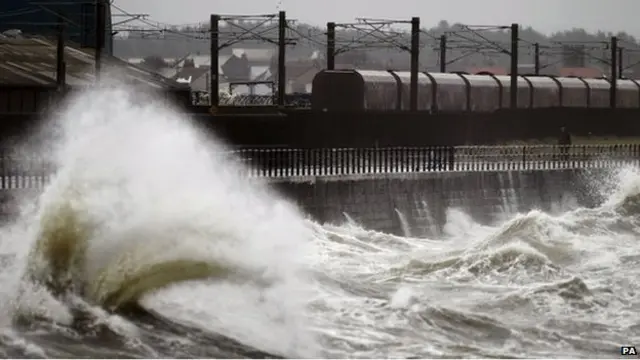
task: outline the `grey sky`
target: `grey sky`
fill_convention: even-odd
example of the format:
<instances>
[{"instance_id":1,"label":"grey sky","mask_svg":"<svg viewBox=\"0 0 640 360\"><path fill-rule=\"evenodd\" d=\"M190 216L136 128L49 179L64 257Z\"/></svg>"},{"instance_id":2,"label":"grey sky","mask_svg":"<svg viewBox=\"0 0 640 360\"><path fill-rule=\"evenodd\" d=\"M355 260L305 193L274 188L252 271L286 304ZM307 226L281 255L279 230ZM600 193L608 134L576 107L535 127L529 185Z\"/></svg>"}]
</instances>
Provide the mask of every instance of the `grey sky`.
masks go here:
<instances>
[{"instance_id":1,"label":"grey sky","mask_svg":"<svg viewBox=\"0 0 640 360\"><path fill-rule=\"evenodd\" d=\"M350 22L357 17L396 19L407 19L413 16L419 16L423 25L427 27L434 25L441 19L475 25L507 25L514 22L529 26L546 33L577 27L581 27L589 30L624 31L640 37L640 0L131 0L130 0L115 0L116 5L131 13L145 13L150 15L150 20L175 24L206 22L210 13L229 14L270 14L284 9L290 18L317 25L324 25L327 21Z\"/></svg>"}]
</instances>

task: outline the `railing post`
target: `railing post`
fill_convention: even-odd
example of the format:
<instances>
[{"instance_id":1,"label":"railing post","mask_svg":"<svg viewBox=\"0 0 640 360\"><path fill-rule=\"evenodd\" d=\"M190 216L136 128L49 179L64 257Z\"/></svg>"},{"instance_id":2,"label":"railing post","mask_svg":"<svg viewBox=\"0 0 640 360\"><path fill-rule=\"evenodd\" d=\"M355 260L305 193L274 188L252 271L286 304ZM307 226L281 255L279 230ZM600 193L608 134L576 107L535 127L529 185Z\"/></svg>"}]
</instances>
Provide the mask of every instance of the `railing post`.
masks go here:
<instances>
[{"instance_id":1,"label":"railing post","mask_svg":"<svg viewBox=\"0 0 640 360\"><path fill-rule=\"evenodd\" d=\"M400 174L410 172L469 171L502 171L557 170L588 168L611 168L616 166L640 163L640 144L618 144L614 145L565 145L451 146L392 147L352 148L325 148L299 149L283 147L263 148L247 148L226 152L222 154L242 162L241 172L246 176L279 177L318 176L338 176L362 174ZM0 153L0 187L34 187L45 181L45 164L40 164L39 158L4 151Z\"/></svg>"},{"instance_id":2,"label":"railing post","mask_svg":"<svg viewBox=\"0 0 640 360\"><path fill-rule=\"evenodd\" d=\"M391 159L392 161L391 154L391 149L389 148L383 148L383 152L385 157L385 173L387 173L387 174L392 172Z\"/></svg>"},{"instance_id":3,"label":"railing post","mask_svg":"<svg viewBox=\"0 0 640 360\"><path fill-rule=\"evenodd\" d=\"M267 176L272 177L273 175L273 155L271 149L266 149L265 152L267 163Z\"/></svg>"},{"instance_id":4,"label":"railing post","mask_svg":"<svg viewBox=\"0 0 640 360\"><path fill-rule=\"evenodd\" d=\"M455 169L455 157L456 147L452 146L450 146L449 149L449 160L448 158L449 171L454 171Z\"/></svg>"},{"instance_id":5,"label":"railing post","mask_svg":"<svg viewBox=\"0 0 640 360\"><path fill-rule=\"evenodd\" d=\"M283 175L284 162L283 149L278 148L274 148L276 149L273 149L274 161L274 168L275 176L278 177L284 176Z\"/></svg>"}]
</instances>

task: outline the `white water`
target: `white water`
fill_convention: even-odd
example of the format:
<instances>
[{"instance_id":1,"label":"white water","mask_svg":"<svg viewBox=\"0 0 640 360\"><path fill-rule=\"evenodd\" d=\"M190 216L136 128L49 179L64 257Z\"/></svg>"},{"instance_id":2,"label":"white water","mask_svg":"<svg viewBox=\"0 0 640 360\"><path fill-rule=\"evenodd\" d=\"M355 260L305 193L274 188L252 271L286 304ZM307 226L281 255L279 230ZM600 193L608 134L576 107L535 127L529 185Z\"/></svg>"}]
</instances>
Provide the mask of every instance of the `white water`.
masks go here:
<instances>
[{"instance_id":1,"label":"white water","mask_svg":"<svg viewBox=\"0 0 640 360\"><path fill-rule=\"evenodd\" d=\"M479 225L462 212L450 209L445 230L447 240L412 239L379 234L356 228L324 228L320 231L333 246L326 246L324 256L333 260L322 265L327 276L344 283L365 282L388 296L374 299L349 291L333 293L325 302L329 312L341 313L341 321L319 317L333 339L349 339L350 357L456 356L614 357L622 344L634 344L640 341L639 322L635 314L640 308L633 285L640 274L639 222L635 215L627 217L619 215L619 206L628 198L640 193L640 172L636 169L623 169L612 176L621 184L603 206L595 210L577 209L553 216L537 211L516 215L497 228ZM336 351L335 356L344 356L343 351ZM450 317L459 318L449 325Z\"/></svg>"},{"instance_id":2,"label":"white water","mask_svg":"<svg viewBox=\"0 0 640 360\"><path fill-rule=\"evenodd\" d=\"M309 288L304 259L308 256L313 234L297 211L269 193L266 187L239 177L237 169L220 155L225 149L220 143L209 140L185 123L184 119L158 102L147 102L122 89L110 88L99 92L86 94L73 102L63 116L52 124L57 135L52 160L58 168L58 174L42 195L38 209L22 218L28 228L2 240L3 254L14 253L20 259L15 270L4 274L12 291L3 293L9 297L19 285L19 280L38 232L42 209L70 201L75 209L97 229L88 241L86 268L87 278L92 279L121 256L135 254L137 258L127 260L130 267L172 258L213 261L254 273L254 282L262 282L266 285L217 282L179 285L162 297L151 294L143 299L144 305L180 319L205 321L207 328L219 330L263 350L302 356L313 350L313 338L306 335L303 307ZM42 313L58 318L64 307L37 289L17 298L23 311ZM172 313L174 303L180 304L180 311Z\"/></svg>"},{"instance_id":3,"label":"white water","mask_svg":"<svg viewBox=\"0 0 640 360\"><path fill-rule=\"evenodd\" d=\"M36 204L26 202L20 222L1 231L0 254L16 258L0 272L1 301L0 322L6 343L23 348L25 353L40 356L49 350L45 344L31 342L12 330L11 320L16 313L28 310L64 324L72 321L67 307L41 288L28 286L22 279L38 230L42 207L70 197L100 231L89 240L87 273L94 273L111 259L141 247L148 256L137 262L179 257L223 262L237 269L250 270L253 277L246 282L216 279L185 282L148 294L141 301L144 306L169 317L236 338L248 345L292 357L331 356L339 357L528 356L615 356L619 346L640 343L635 283L640 273L640 225L634 200L640 192L640 172L628 168L612 174L611 186L601 188L609 200L602 207L592 210L576 208L572 203L559 204L557 216L537 212L513 215L499 226L481 226L460 210L449 210L444 239L425 239L392 236L362 229L352 222L342 226L320 225L305 220L298 212L267 191L265 187L238 177L233 165L216 155L223 149L218 141L207 140L159 102L141 101L125 91L113 88L79 98L55 123L56 146L50 153L60 172ZM135 340L140 332L133 323L92 306L91 311L114 331Z\"/></svg>"}]
</instances>

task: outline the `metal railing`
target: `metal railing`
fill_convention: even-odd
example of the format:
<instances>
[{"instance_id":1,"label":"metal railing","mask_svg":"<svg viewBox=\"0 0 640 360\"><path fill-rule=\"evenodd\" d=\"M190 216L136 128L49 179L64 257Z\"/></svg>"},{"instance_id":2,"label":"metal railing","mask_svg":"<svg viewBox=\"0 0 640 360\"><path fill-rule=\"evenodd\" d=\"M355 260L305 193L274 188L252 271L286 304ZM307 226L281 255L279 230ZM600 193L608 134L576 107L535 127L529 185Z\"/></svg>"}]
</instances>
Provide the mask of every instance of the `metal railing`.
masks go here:
<instances>
[{"instance_id":1,"label":"metal railing","mask_svg":"<svg viewBox=\"0 0 640 360\"><path fill-rule=\"evenodd\" d=\"M604 168L636 163L640 160L640 145L629 144L627 145L581 145L567 146L547 145L525 146L483 146L366 148L308 149L275 148L259 149L242 149L235 152L237 157L248 165L247 175L258 177L337 176L383 174L421 173L425 172L510 171L565 169L580 168Z\"/></svg>"},{"instance_id":2,"label":"metal railing","mask_svg":"<svg viewBox=\"0 0 640 360\"><path fill-rule=\"evenodd\" d=\"M254 148L229 151L224 156L243 165L240 169L244 176L280 179L299 177L377 175L447 172L548 170L602 168L609 168L628 165L640 165L640 145L635 144L627 145L590 145L556 146L551 145L519 146L402 147L390 148L343 148L295 149L282 147L274 148ZM49 181L53 168L42 159L34 156L28 157L0 151L0 189L25 188L40 188Z\"/></svg>"}]
</instances>

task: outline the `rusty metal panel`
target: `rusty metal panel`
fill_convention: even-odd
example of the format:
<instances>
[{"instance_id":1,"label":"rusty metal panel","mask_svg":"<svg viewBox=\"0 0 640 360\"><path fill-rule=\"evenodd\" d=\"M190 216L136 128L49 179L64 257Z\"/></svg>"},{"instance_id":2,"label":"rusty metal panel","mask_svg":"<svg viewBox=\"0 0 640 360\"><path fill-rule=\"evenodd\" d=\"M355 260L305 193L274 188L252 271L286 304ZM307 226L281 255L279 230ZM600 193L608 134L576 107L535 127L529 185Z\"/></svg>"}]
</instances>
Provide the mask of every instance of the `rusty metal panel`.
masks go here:
<instances>
[{"instance_id":1,"label":"rusty metal panel","mask_svg":"<svg viewBox=\"0 0 640 360\"><path fill-rule=\"evenodd\" d=\"M367 110L395 110L397 105L399 84L392 74L386 71L368 70L354 70L362 77L364 84L364 99L365 103L364 108Z\"/></svg>"},{"instance_id":2,"label":"rusty metal panel","mask_svg":"<svg viewBox=\"0 0 640 360\"><path fill-rule=\"evenodd\" d=\"M418 73L418 106L417 110L422 111L432 109L432 84L429 78L424 73ZM410 110L410 95L411 73L407 71L393 72L397 75L401 82L402 90L402 110Z\"/></svg>"},{"instance_id":3,"label":"rusty metal panel","mask_svg":"<svg viewBox=\"0 0 640 360\"><path fill-rule=\"evenodd\" d=\"M517 80L518 88L518 99L517 108L530 108L531 106L532 89L528 81L523 77L519 76ZM511 102L510 93L511 95L511 77L507 75L496 75L495 77L502 85L502 108L510 108Z\"/></svg>"},{"instance_id":4,"label":"rusty metal panel","mask_svg":"<svg viewBox=\"0 0 640 360\"><path fill-rule=\"evenodd\" d=\"M640 88L633 81L629 80L619 79L617 82L617 93L616 102L617 107L622 108L636 108L640 107Z\"/></svg>"},{"instance_id":5,"label":"rusty metal panel","mask_svg":"<svg viewBox=\"0 0 640 360\"><path fill-rule=\"evenodd\" d=\"M590 91L590 108L606 108L610 107L610 90L611 84L605 79L600 79L584 78L583 80L589 85Z\"/></svg>"},{"instance_id":6,"label":"rusty metal panel","mask_svg":"<svg viewBox=\"0 0 640 360\"><path fill-rule=\"evenodd\" d=\"M364 96L364 80L359 74L352 70L323 70L315 74L312 85L311 105L313 109L325 111L345 110L354 111L360 111L364 110L365 99Z\"/></svg>"},{"instance_id":7,"label":"rusty metal panel","mask_svg":"<svg viewBox=\"0 0 640 360\"><path fill-rule=\"evenodd\" d=\"M444 73L428 73L432 76L436 83L436 95L437 109L440 111L452 111L459 112L466 111L467 93L467 86L463 79L458 74Z\"/></svg>"},{"instance_id":8,"label":"rusty metal panel","mask_svg":"<svg viewBox=\"0 0 640 360\"><path fill-rule=\"evenodd\" d=\"M490 76L484 75L463 75L459 75L465 77L469 83L470 90L469 94L471 99L470 104L470 110L476 112L490 112L499 109L501 104L501 97L500 84L497 80Z\"/></svg>"},{"instance_id":9,"label":"rusty metal panel","mask_svg":"<svg viewBox=\"0 0 640 360\"><path fill-rule=\"evenodd\" d=\"M581 79L577 78L563 77L555 77L562 87L562 102L561 106L566 107L587 107L588 103L588 98L589 90L585 83Z\"/></svg>"},{"instance_id":10,"label":"rusty metal panel","mask_svg":"<svg viewBox=\"0 0 640 360\"><path fill-rule=\"evenodd\" d=\"M533 94L533 108L539 108L560 107L560 90L559 86L553 78L542 76L525 76L531 83Z\"/></svg>"}]
</instances>

